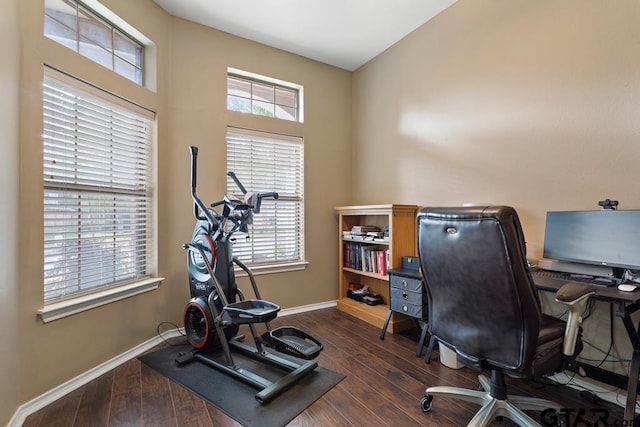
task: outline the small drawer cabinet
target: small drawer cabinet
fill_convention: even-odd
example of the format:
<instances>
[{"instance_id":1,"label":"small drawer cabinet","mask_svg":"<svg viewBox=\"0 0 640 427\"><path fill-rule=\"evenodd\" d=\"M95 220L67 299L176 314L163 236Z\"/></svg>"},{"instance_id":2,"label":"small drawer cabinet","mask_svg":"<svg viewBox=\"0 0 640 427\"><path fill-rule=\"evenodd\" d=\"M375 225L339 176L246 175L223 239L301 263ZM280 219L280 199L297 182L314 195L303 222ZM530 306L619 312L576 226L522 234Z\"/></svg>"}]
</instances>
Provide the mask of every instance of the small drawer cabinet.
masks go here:
<instances>
[{"instance_id":1,"label":"small drawer cabinet","mask_svg":"<svg viewBox=\"0 0 640 427\"><path fill-rule=\"evenodd\" d=\"M408 270L389 270L390 290L390 299L389 303L391 311L401 313L417 319L426 319L428 312L428 303L421 276L418 271Z\"/></svg>"},{"instance_id":2,"label":"small drawer cabinet","mask_svg":"<svg viewBox=\"0 0 640 427\"><path fill-rule=\"evenodd\" d=\"M418 345L416 356L421 357L423 346L424 348L428 327L428 298L421 274L417 267L417 262L415 258L407 258L403 259L403 268L399 269L392 269L388 270L389 282L389 309L386 321L381 332L380 339L384 339L388 322L393 312L400 313L413 318L419 326L419 320L423 321L421 336ZM430 339L426 357L427 363L430 359L430 356L436 340ZM412 262L406 263L407 259Z\"/></svg>"}]
</instances>

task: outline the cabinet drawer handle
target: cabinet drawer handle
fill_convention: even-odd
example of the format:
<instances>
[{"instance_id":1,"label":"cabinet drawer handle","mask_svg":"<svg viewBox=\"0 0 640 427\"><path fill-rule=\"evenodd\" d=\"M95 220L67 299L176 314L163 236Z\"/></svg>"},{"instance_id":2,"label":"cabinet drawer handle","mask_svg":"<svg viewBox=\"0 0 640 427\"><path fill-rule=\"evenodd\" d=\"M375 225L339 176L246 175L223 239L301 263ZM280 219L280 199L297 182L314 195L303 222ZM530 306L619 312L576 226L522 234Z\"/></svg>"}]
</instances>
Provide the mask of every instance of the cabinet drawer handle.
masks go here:
<instances>
[{"instance_id":1,"label":"cabinet drawer handle","mask_svg":"<svg viewBox=\"0 0 640 427\"><path fill-rule=\"evenodd\" d=\"M405 291L404 293L403 291L402 296L405 300L408 299L408 295Z\"/></svg>"},{"instance_id":2,"label":"cabinet drawer handle","mask_svg":"<svg viewBox=\"0 0 640 427\"><path fill-rule=\"evenodd\" d=\"M406 311L404 312L408 311L408 307L407 306L403 304L402 307L403 311Z\"/></svg>"},{"instance_id":3,"label":"cabinet drawer handle","mask_svg":"<svg viewBox=\"0 0 640 427\"><path fill-rule=\"evenodd\" d=\"M402 280L402 285L403 287L407 287L408 285L409 284L405 281L407 280Z\"/></svg>"}]
</instances>

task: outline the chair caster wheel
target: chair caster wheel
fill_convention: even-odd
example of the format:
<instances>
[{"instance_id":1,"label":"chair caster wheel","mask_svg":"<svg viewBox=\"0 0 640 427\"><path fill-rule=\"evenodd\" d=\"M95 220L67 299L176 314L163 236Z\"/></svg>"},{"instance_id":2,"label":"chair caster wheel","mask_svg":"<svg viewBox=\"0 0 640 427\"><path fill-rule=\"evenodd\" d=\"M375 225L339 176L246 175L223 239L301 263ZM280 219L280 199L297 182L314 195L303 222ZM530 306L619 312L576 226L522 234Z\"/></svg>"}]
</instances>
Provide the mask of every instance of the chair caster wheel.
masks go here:
<instances>
[{"instance_id":1,"label":"chair caster wheel","mask_svg":"<svg viewBox=\"0 0 640 427\"><path fill-rule=\"evenodd\" d=\"M423 412L429 412L431 408L431 404L433 397L432 395L428 394L427 394L421 399L420 404L421 408Z\"/></svg>"}]
</instances>

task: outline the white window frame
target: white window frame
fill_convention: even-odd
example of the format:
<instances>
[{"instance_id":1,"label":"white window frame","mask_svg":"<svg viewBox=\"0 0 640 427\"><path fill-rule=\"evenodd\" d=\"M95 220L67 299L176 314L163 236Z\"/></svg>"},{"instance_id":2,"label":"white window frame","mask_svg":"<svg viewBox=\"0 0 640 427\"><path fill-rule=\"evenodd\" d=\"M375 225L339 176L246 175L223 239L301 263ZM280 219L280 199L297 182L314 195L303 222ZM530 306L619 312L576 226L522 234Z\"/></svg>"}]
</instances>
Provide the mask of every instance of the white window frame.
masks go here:
<instances>
[{"instance_id":1,"label":"white window frame","mask_svg":"<svg viewBox=\"0 0 640 427\"><path fill-rule=\"evenodd\" d=\"M304 269L307 264L305 255L304 210L304 149L303 138L232 127L227 127L227 171L234 172L247 191L262 193L276 191L280 197L276 200L263 198L260 213L253 215L253 225L249 226L248 241L238 234L234 246L234 255L250 267L255 274L278 272ZM238 195L239 191L233 179L227 177L227 193Z\"/></svg>"},{"instance_id":2,"label":"white window frame","mask_svg":"<svg viewBox=\"0 0 640 427\"><path fill-rule=\"evenodd\" d=\"M270 86L275 90L278 88L283 88L297 92L297 97L296 116L294 120L256 113L253 107L254 102L259 100L254 97L252 92L245 100L250 104L250 111L245 113L302 123L304 122L304 87L301 85L270 77L237 69L228 66L227 73L227 109L231 111L243 111L230 108L229 97L236 97L231 92L229 82L229 78L238 78L246 81L252 84L256 84ZM265 103L273 105L274 109L278 108L277 100L275 99Z\"/></svg>"},{"instance_id":3,"label":"white window frame","mask_svg":"<svg viewBox=\"0 0 640 427\"><path fill-rule=\"evenodd\" d=\"M43 92L43 157L44 245L43 250L44 282L43 291L52 289L51 283L61 280L62 288L73 288L74 282L66 280L75 276L87 277L89 272L100 272L100 279L92 279L87 290L82 286L67 295L63 291L51 298L44 295L44 307L37 311L44 323L158 288L162 278L157 276L157 247L155 225L156 200L153 188L155 180L154 138L155 130L155 113L45 66ZM97 201L75 209L78 220L66 222L67 215L56 214L57 201L47 206L53 193L69 201L108 196L110 203L109 214L132 216L137 222L127 223L127 229L123 229L124 217L118 215L118 220L105 221L85 216L88 206L94 215ZM114 243L95 246L99 261L84 252L86 263L82 266L80 261L59 267L55 259L70 253L82 253L84 236L92 242L101 240L105 229L110 232ZM136 154L129 154L126 165L119 168L117 163L105 161L109 153L120 154L131 144L136 147L143 143L142 153L135 147ZM124 251L128 257L135 255L145 258L141 263L126 261L127 271L122 263L114 264ZM66 156L76 147L87 153L83 159ZM116 199L136 200L135 208L131 208L112 201ZM144 233L143 245L138 245L132 236ZM87 224L104 231L92 235L93 230L88 231ZM102 272L118 277L114 279L103 279ZM68 270L63 273L55 272L51 265ZM139 178L129 178L133 169ZM77 233L84 233L73 239L68 237ZM70 242L61 250L60 242ZM114 263L106 263L103 259L112 259ZM144 211L140 211L141 202L145 204ZM124 136L115 136L120 131Z\"/></svg>"},{"instance_id":4,"label":"white window frame","mask_svg":"<svg viewBox=\"0 0 640 427\"><path fill-rule=\"evenodd\" d=\"M129 32L114 23L105 15L110 13L103 8L104 14L100 13L81 1L75 0L64 0L70 6L75 5L75 28L70 27L56 18L53 13L49 16L47 6L47 1L45 0L45 16L44 35L52 40L101 65L111 70L117 74L142 86L145 86L145 51L148 41L144 42L133 36ZM111 49L103 47L98 40L84 39L80 34L80 24L81 16L90 16L111 32ZM130 60L123 54L119 54L116 48L116 36L128 41L140 49L140 63ZM62 37L58 34L47 34L47 22L55 22L58 28L64 28L69 37ZM98 52L103 56L111 57L109 65L99 61L93 56L86 54L85 50L91 50L95 53ZM118 70L118 63L127 64L137 71L132 75Z\"/></svg>"}]
</instances>

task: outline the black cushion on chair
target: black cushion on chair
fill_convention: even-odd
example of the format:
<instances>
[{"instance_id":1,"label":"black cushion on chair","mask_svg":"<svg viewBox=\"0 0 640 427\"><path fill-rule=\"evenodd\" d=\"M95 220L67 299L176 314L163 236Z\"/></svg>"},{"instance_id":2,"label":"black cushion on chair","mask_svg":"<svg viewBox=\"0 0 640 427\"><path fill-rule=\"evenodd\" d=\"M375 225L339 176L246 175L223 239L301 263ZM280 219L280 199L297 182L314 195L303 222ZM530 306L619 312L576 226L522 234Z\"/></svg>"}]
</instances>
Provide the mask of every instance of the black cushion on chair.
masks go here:
<instances>
[{"instance_id":1,"label":"black cushion on chair","mask_svg":"<svg viewBox=\"0 0 640 427\"><path fill-rule=\"evenodd\" d=\"M459 362L474 369L497 369L512 377L535 377L555 372L564 368L562 350L565 322L542 314L538 297L527 267L524 237L516 211L509 206L426 208L418 214L418 240L420 260L429 298L429 330L441 342L455 351Z\"/></svg>"},{"instance_id":2,"label":"black cushion on chair","mask_svg":"<svg viewBox=\"0 0 640 427\"><path fill-rule=\"evenodd\" d=\"M539 336L534 355L530 367L523 367L520 372L505 372L513 376L519 376L532 378L541 376L558 371L563 362L562 347L566 323L562 321L549 316L543 315L541 321Z\"/></svg>"}]
</instances>

